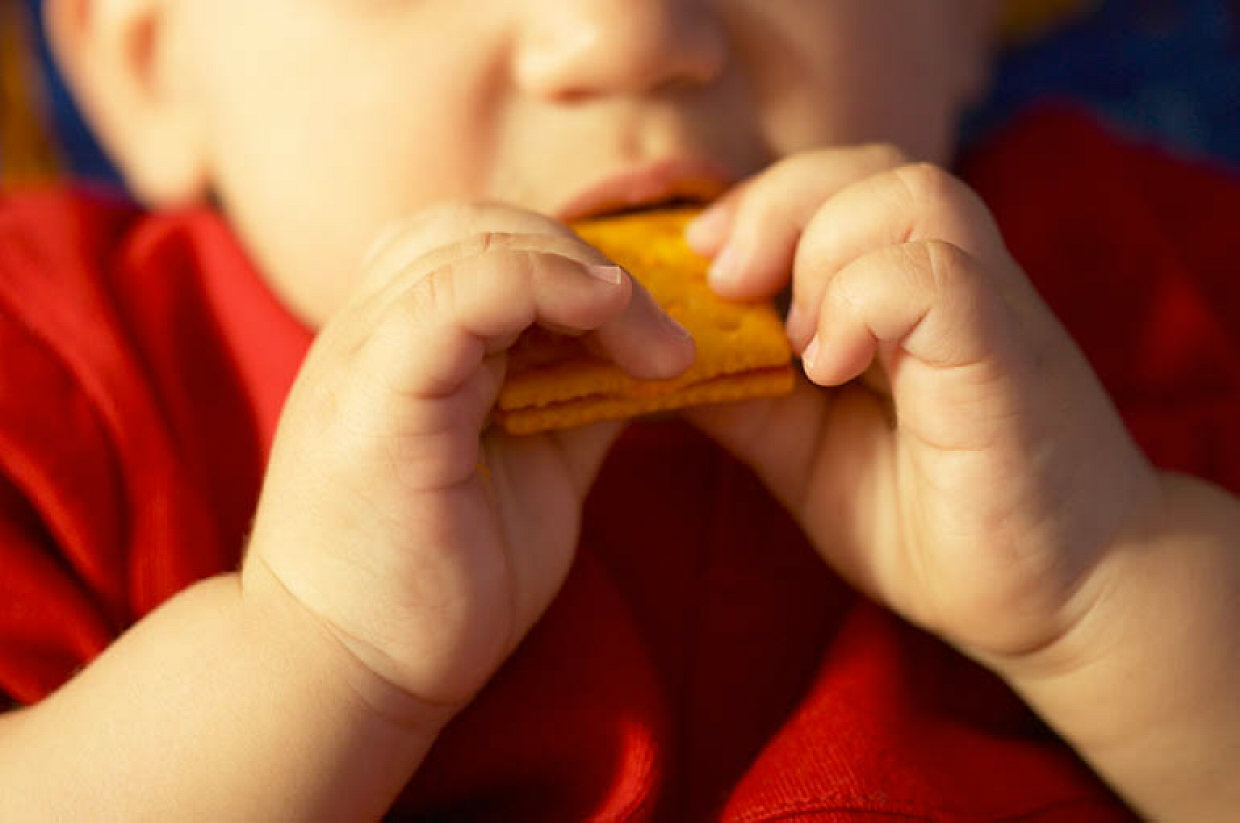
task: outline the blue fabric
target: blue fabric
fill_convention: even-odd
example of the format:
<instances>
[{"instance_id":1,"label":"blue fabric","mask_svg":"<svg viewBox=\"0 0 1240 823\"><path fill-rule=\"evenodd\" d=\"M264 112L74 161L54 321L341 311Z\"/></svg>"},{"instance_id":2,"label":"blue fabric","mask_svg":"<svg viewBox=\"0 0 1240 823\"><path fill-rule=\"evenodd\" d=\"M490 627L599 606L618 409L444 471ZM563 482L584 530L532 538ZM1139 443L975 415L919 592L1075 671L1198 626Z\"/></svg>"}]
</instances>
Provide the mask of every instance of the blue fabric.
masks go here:
<instances>
[{"instance_id":1,"label":"blue fabric","mask_svg":"<svg viewBox=\"0 0 1240 823\"><path fill-rule=\"evenodd\" d=\"M77 176L120 182L118 176L85 126L61 79L53 69L43 33L42 19L39 9L42 0L22 0L30 10L29 16L39 34L38 53L44 68L44 88L48 91L52 125L63 159L69 171Z\"/></svg>"},{"instance_id":2,"label":"blue fabric","mask_svg":"<svg viewBox=\"0 0 1240 823\"><path fill-rule=\"evenodd\" d=\"M1240 165L1240 3L1236 0L1105 0L1094 14L1053 35L1007 53L1002 60L994 91L969 120L967 133L976 138L1009 119L1012 114L1035 100L1058 98L1082 103L1119 127L1185 153L1209 157ZM53 78L51 84L56 125L72 170L82 175L114 177L114 173L82 124L63 86ZM36 9L40 0L22 0Z\"/></svg>"},{"instance_id":3,"label":"blue fabric","mask_svg":"<svg viewBox=\"0 0 1240 823\"><path fill-rule=\"evenodd\" d=\"M1106 0L1095 13L1049 38L1012 50L1002 60L994 92L970 123L971 134L984 133L1036 99L1057 98L1083 103L1116 126L1186 154L1209 157L1240 165L1240 2L1233 0Z\"/></svg>"}]
</instances>

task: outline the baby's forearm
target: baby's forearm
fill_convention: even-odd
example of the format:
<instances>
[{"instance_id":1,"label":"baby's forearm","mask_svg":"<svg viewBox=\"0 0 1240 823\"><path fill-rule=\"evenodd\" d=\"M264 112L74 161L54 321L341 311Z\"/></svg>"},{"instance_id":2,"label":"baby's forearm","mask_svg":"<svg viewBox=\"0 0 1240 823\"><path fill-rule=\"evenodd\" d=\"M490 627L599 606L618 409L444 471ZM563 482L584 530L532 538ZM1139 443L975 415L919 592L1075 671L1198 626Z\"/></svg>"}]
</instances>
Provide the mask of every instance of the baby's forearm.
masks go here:
<instances>
[{"instance_id":1,"label":"baby's forearm","mask_svg":"<svg viewBox=\"0 0 1240 823\"><path fill-rule=\"evenodd\" d=\"M238 820L299 819L362 820L379 818L424 756L444 719L387 716L392 696L354 670L328 634L297 614L295 604L245 597L236 574L204 582L184 592L138 624L58 692L36 706L0 718L0 820L79 819Z\"/></svg>"},{"instance_id":2,"label":"baby's forearm","mask_svg":"<svg viewBox=\"0 0 1240 823\"><path fill-rule=\"evenodd\" d=\"M1000 669L1043 717L1076 746L1085 758L1142 812L1157 820L1196 822L1234 820L1240 797L1240 502L1211 486L1186 478L1168 475L1162 479L1166 507L1150 516L1150 528L1122 546L1098 572L1086 596L1097 598L1084 620L1058 643L1033 658Z\"/></svg>"}]
</instances>

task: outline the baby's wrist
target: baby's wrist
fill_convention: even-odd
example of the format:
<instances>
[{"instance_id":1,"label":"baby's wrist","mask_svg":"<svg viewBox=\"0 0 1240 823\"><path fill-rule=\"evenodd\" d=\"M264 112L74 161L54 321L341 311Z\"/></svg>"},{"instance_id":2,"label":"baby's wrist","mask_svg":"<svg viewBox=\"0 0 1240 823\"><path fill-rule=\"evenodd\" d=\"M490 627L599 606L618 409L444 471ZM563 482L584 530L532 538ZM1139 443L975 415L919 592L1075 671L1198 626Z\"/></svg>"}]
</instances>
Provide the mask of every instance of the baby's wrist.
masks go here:
<instances>
[{"instance_id":1,"label":"baby's wrist","mask_svg":"<svg viewBox=\"0 0 1240 823\"><path fill-rule=\"evenodd\" d=\"M1240 664L1236 664L1234 630L1240 623L1240 551L1240 503L1223 491L1196 479L1165 473L1158 477L1159 495L1113 546L1088 582L1090 607L1068 634L1034 656L997 669L1037 711L1143 811L1158 819L1214 819L1211 813L1235 806L1220 803L1225 783L1216 780L1221 764L1229 762L1240 733L1240 711L1233 696L1240 690ZM1175 752L1180 780L1166 781L1168 752Z\"/></svg>"},{"instance_id":2,"label":"baby's wrist","mask_svg":"<svg viewBox=\"0 0 1240 823\"><path fill-rule=\"evenodd\" d=\"M1134 560L1165 546L1169 521L1174 519L1174 494L1170 493L1166 477L1140 458L1114 474L1122 478L1109 483L1108 491L1087 502L1074 501L1064 505L1091 509L1087 516L1069 519L1075 526L1058 531L1059 548L1049 553L1054 559L1043 568L1052 585L1023 612L1036 628L1022 643L1004 653L972 655L1015 685L1058 679L1093 666L1112 649L1116 621L1123 621L1127 598L1124 592L1132 586Z\"/></svg>"},{"instance_id":3,"label":"baby's wrist","mask_svg":"<svg viewBox=\"0 0 1240 823\"><path fill-rule=\"evenodd\" d=\"M255 622L262 627L274 650L296 648L313 661L313 667L321 678L323 669L337 686L336 693L345 710L356 714L360 724L385 726L395 734L429 745L461 707L443 705L423 700L396 685L365 664L346 641L320 617L299 601L284 585L261 557L255 556L248 559L241 574L243 599Z\"/></svg>"},{"instance_id":4,"label":"baby's wrist","mask_svg":"<svg viewBox=\"0 0 1240 823\"><path fill-rule=\"evenodd\" d=\"M1016 654L997 657L984 662L1020 691L1050 681L1059 681L1089 669L1109 653L1115 634L1109 627L1120 619L1125 608L1122 591L1128 584L1132 555L1159 542L1159 528L1165 503L1161 494L1157 494L1097 553L1097 559L1084 572L1060 607L1054 622L1058 625L1044 643Z\"/></svg>"}]
</instances>

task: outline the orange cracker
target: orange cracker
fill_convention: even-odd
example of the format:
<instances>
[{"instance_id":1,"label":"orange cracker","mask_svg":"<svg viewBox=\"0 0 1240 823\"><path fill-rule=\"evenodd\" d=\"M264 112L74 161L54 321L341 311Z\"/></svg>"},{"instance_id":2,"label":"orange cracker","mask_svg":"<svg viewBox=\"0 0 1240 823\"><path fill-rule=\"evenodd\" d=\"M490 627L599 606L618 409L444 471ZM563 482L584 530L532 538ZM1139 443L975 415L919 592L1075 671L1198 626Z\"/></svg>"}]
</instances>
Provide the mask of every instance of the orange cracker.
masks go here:
<instances>
[{"instance_id":1,"label":"orange cracker","mask_svg":"<svg viewBox=\"0 0 1240 823\"><path fill-rule=\"evenodd\" d=\"M627 214L587 221L574 226L579 235L632 274L665 310L693 335L698 357L688 371L673 380L636 380L611 362L589 351L581 340L535 328L525 332L510 351L507 377L493 417L508 433L527 434L709 403L729 402L790 392L795 382L790 350L781 320L769 304L728 302L713 293L705 280L708 262L690 249L682 236L696 209L671 209Z\"/></svg>"}]
</instances>

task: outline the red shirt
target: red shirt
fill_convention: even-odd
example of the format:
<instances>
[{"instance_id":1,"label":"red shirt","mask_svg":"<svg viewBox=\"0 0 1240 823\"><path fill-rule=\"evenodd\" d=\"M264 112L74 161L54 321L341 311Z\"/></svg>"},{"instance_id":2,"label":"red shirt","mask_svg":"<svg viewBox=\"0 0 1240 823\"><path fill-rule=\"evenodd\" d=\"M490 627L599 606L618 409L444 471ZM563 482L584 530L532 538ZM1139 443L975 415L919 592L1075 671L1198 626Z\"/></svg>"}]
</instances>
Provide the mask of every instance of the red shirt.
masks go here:
<instances>
[{"instance_id":1,"label":"red shirt","mask_svg":"<svg viewBox=\"0 0 1240 823\"><path fill-rule=\"evenodd\" d=\"M1131 820L1132 814L996 678L847 588L828 569L751 474L680 423L634 425L609 458L586 508L580 551L568 582L541 622L472 706L445 731L391 816L551 820ZM21 704L40 700L158 603L200 578L237 567L278 411L312 335L275 302L221 217L208 211L153 216L80 190L13 198L0 204L0 691ZM1240 281L1233 262L1240 258L1240 180L1119 142L1075 114L1049 112L1027 118L968 162L966 174L995 210L1014 252L1089 355L1136 436L1155 461L1240 488Z\"/></svg>"}]
</instances>

